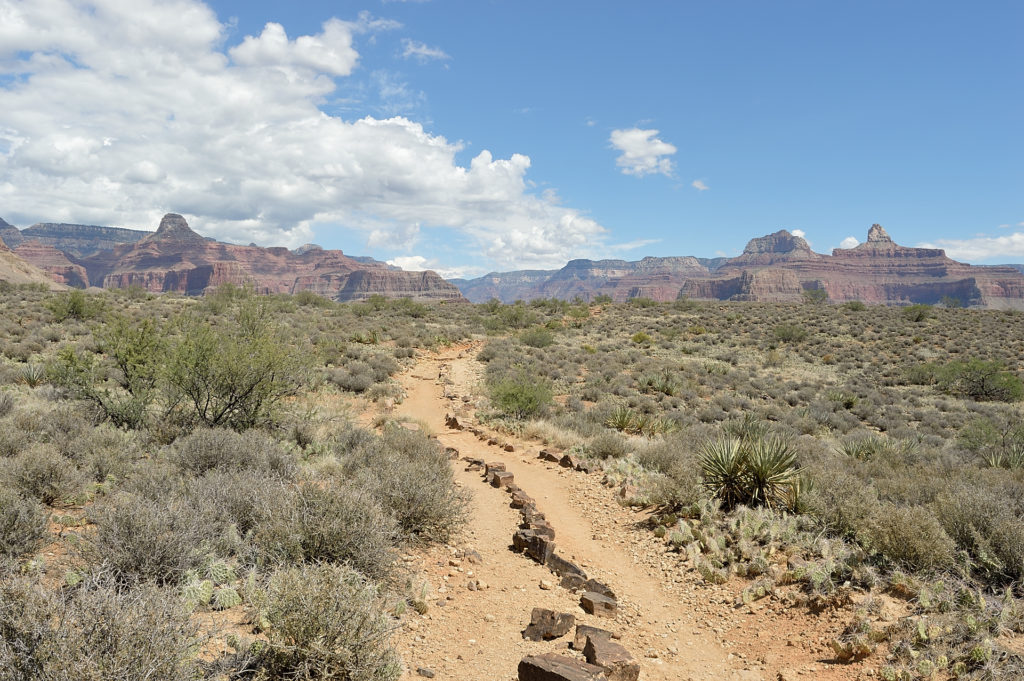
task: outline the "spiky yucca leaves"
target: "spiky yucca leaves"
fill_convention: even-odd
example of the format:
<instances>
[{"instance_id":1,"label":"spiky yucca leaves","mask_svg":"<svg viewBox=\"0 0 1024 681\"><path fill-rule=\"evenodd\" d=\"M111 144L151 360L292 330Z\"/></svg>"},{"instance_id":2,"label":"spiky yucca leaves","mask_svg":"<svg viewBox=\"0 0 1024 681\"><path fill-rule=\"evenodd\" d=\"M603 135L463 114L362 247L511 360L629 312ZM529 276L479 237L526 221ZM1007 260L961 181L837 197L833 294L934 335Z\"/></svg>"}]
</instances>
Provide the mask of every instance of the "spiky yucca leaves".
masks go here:
<instances>
[{"instance_id":1,"label":"spiky yucca leaves","mask_svg":"<svg viewBox=\"0 0 1024 681\"><path fill-rule=\"evenodd\" d=\"M764 439L753 440L746 450L747 455L745 460L748 485L749 501L753 506L762 505L772 508L786 508L792 497L792 492L799 479L800 469L796 466L795 455L788 443L775 436Z\"/></svg>"},{"instance_id":2,"label":"spiky yucca leaves","mask_svg":"<svg viewBox=\"0 0 1024 681\"><path fill-rule=\"evenodd\" d=\"M720 499L727 510L745 502L749 498L748 475L746 468L746 456L739 439L733 438L724 438L705 442L700 449L700 465L704 480L704 484L713 497Z\"/></svg>"},{"instance_id":3,"label":"spiky yucca leaves","mask_svg":"<svg viewBox=\"0 0 1024 681\"><path fill-rule=\"evenodd\" d=\"M777 437L752 436L747 438L722 438L705 442L700 451L700 464L706 489L715 497L721 500L725 509L730 509L743 505L793 509L799 498L800 470L796 465L795 454L787 441Z\"/></svg>"}]
</instances>

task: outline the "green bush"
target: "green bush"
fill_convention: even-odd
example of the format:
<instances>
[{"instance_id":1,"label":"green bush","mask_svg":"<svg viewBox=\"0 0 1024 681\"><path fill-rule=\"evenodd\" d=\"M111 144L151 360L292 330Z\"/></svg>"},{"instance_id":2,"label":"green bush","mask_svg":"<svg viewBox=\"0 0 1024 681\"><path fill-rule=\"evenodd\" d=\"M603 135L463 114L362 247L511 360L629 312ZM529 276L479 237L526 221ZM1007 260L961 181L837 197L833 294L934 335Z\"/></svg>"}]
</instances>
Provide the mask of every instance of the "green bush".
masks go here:
<instances>
[{"instance_id":1,"label":"green bush","mask_svg":"<svg viewBox=\"0 0 1024 681\"><path fill-rule=\"evenodd\" d=\"M47 535L47 514L39 502L22 496L10 489L0 488L0 557L17 558L31 553L39 548Z\"/></svg>"},{"instance_id":2,"label":"green bush","mask_svg":"<svg viewBox=\"0 0 1024 681\"><path fill-rule=\"evenodd\" d=\"M1017 374L1006 370L1003 364L997 361L986 361L978 359L973 359L966 361L955 361L934 368L935 381L940 390L949 394L965 397L979 401L991 401L1014 402L1024 399L1024 383Z\"/></svg>"},{"instance_id":3,"label":"green bush","mask_svg":"<svg viewBox=\"0 0 1024 681\"><path fill-rule=\"evenodd\" d=\"M933 315L933 311L932 306L924 304L915 304L901 309L901 316L905 319L912 322L918 323L926 320Z\"/></svg>"},{"instance_id":4,"label":"green bush","mask_svg":"<svg viewBox=\"0 0 1024 681\"><path fill-rule=\"evenodd\" d=\"M552 403L553 391L549 383L541 378L532 376L522 370L511 375L507 375L496 379L491 382L489 388L491 402L502 414L521 419L539 415Z\"/></svg>"},{"instance_id":5,"label":"green bush","mask_svg":"<svg viewBox=\"0 0 1024 681\"><path fill-rule=\"evenodd\" d=\"M264 624L266 643L253 645L254 659L248 666L254 673L253 678L262 681L293 679L300 681L335 679L342 681L393 681L401 675L400 659L390 645L390 635L393 625L383 611L381 600L376 590L357 573L342 566L315 565L280 570L271 576L259 598L260 621Z\"/></svg>"},{"instance_id":6,"label":"green bush","mask_svg":"<svg viewBox=\"0 0 1024 681\"><path fill-rule=\"evenodd\" d=\"M786 323L775 326L773 330L773 335L775 339L781 342L794 343L798 343L804 341L809 335L807 330L802 326L795 324Z\"/></svg>"},{"instance_id":7,"label":"green bush","mask_svg":"<svg viewBox=\"0 0 1024 681\"><path fill-rule=\"evenodd\" d=\"M55 296L46 301L45 306L53 315L57 322L62 322L68 319L85 320L94 318L102 312L103 302L99 297L88 295L81 290L76 289L69 292Z\"/></svg>"},{"instance_id":8,"label":"green bush","mask_svg":"<svg viewBox=\"0 0 1024 681\"><path fill-rule=\"evenodd\" d=\"M0 583L0 679L7 681L139 681L192 681L201 675L195 654L202 641L186 610L174 594L150 586L127 591L89 582L74 589L55 592L23 579Z\"/></svg>"},{"instance_id":9,"label":"green bush","mask_svg":"<svg viewBox=\"0 0 1024 681\"><path fill-rule=\"evenodd\" d=\"M525 345L535 348L544 348L553 344L555 339L554 334L546 328L542 327L538 327L521 332L519 336L520 341Z\"/></svg>"},{"instance_id":10,"label":"green bush","mask_svg":"<svg viewBox=\"0 0 1024 681\"><path fill-rule=\"evenodd\" d=\"M182 322L181 337L170 350L165 373L169 404L181 409L186 418L210 427L223 426L238 430L244 430L272 420L281 401L299 390L306 382L307 362L300 351L288 343L279 327L272 320L267 305L261 301L245 301L226 327L213 326L199 317L187 317Z\"/></svg>"}]
</instances>

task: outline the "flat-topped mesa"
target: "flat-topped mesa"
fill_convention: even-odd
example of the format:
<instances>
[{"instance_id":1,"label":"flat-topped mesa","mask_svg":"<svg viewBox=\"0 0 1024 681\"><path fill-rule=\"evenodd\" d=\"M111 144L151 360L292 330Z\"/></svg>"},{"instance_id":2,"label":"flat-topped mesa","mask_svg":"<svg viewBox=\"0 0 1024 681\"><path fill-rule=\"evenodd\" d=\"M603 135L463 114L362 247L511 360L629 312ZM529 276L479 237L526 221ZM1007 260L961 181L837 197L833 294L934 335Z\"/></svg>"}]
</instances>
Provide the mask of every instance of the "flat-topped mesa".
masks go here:
<instances>
[{"instance_id":1,"label":"flat-topped mesa","mask_svg":"<svg viewBox=\"0 0 1024 681\"><path fill-rule=\"evenodd\" d=\"M156 232L142 240L145 242L149 242L157 240L164 241L193 242L205 242L206 239L191 229L184 217L179 214L169 213L164 215Z\"/></svg>"},{"instance_id":2,"label":"flat-topped mesa","mask_svg":"<svg viewBox=\"0 0 1024 681\"><path fill-rule=\"evenodd\" d=\"M812 251L806 240L785 230L780 230L772 234L750 240L740 256L728 260L721 265L721 269L771 266L780 263L785 263L797 261L813 261L820 260L822 256Z\"/></svg>"}]
</instances>

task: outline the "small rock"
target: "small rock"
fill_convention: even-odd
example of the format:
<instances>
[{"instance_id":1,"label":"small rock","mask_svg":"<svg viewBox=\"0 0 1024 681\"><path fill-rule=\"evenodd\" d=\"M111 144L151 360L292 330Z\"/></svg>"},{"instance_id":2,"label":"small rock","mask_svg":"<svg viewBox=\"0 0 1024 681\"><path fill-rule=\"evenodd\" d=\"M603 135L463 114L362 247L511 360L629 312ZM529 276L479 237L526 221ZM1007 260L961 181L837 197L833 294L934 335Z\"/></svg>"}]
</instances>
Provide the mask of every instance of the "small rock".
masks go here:
<instances>
[{"instance_id":1,"label":"small rock","mask_svg":"<svg viewBox=\"0 0 1024 681\"><path fill-rule=\"evenodd\" d=\"M518 681L598 681L605 678L601 668L569 657L552 653L540 655L530 655L523 657L518 666Z\"/></svg>"},{"instance_id":2,"label":"small rock","mask_svg":"<svg viewBox=\"0 0 1024 681\"><path fill-rule=\"evenodd\" d=\"M553 588L553 584L547 580L541 580L539 584L541 590L550 590Z\"/></svg>"},{"instance_id":3,"label":"small rock","mask_svg":"<svg viewBox=\"0 0 1024 681\"><path fill-rule=\"evenodd\" d=\"M496 617L492 614L486 614L484 617L484 621L492 623L496 621Z\"/></svg>"},{"instance_id":4,"label":"small rock","mask_svg":"<svg viewBox=\"0 0 1024 681\"><path fill-rule=\"evenodd\" d=\"M431 668L425 667L418 667L417 670L417 674L423 677L428 678L435 678L435 673Z\"/></svg>"},{"instance_id":5,"label":"small rock","mask_svg":"<svg viewBox=\"0 0 1024 681\"><path fill-rule=\"evenodd\" d=\"M607 597L595 592L585 592L581 598L581 605L585 612L600 617L605 617L614 618L617 611L617 602L613 599Z\"/></svg>"},{"instance_id":6,"label":"small rock","mask_svg":"<svg viewBox=\"0 0 1024 681\"><path fill-rule=\"evenodd\" d=\"M523 638L534 641L549 640L561 637L570 631L575 623L575 617L568 613L557 613L548 609L534 608L531 613L531 622L522 633Z\"/></svg>"}]
</instances>

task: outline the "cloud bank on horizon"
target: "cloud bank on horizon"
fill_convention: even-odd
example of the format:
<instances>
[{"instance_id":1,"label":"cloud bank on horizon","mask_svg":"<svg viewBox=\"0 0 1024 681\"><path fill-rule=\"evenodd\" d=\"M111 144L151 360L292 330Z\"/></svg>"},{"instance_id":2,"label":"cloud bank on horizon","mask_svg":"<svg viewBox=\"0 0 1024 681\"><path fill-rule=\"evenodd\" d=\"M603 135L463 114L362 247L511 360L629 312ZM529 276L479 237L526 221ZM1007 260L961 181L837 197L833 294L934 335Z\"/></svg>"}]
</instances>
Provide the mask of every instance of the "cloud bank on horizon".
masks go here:
<instances>
[{"instance_id":1,"label":"cloud bank on horizon","mask_svg":"<svg viewBox=\"0 0 1024 681\"><path fill-rule=\"evenodd\" d=\"M114 0L29 2L0 0L0 185L0 209L10 221L56 220L154 228L164 211L178 212L197 220L202 233L232 242L296 246L311 240L316 226L335 225L365 233L368 242L412 250L426 228L445 227L499 268L558 266L581 252L602 252L608 234L606 228L577 209L561 205L554 191L535 193L527 177L531 158L518 152L500 159L483 149L464 166L455 160L463 145L427 131L421 124L400 116L346 120L321 110L360 62L354 37L397 29L399 24L362 13L356 21L327 20L318 34L289 37L284 26L268 22L261 33L224 49L226 29L209 6L197 0ZM424 61L449 59L441 49L406 39L402 58Z\"/></svg>"}]
</instances>

